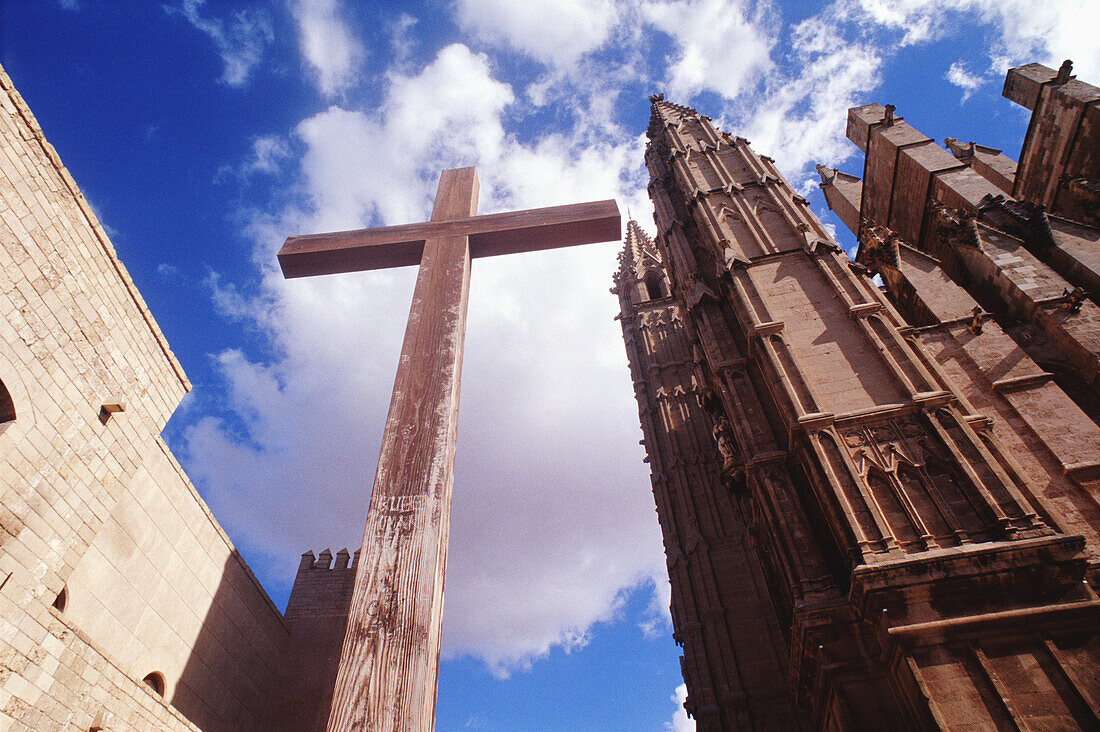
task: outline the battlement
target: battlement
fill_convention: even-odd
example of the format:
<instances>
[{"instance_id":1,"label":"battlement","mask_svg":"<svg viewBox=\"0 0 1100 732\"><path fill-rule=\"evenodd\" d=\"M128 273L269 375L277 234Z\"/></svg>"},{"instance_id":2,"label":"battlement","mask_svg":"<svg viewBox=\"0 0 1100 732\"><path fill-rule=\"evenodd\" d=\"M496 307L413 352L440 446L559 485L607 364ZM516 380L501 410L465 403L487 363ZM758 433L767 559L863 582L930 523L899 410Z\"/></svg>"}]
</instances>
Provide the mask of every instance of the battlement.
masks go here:
<instances>
[{"instance_id":1,"label":"battlement","mask_svg":"<svg viewBox=\"0 0 1100 732\"><path fill-rule=\"evenodd\" d=\"M355 569L358 565L361 550L357 550L352 556L345 547L335 554L335 564L333 564L334 555L326 548L316 557L311 550L303 553L299 567L299 576L302 572L314 570L336 570Z\"/></svg>"},{"instance_id":2,"label":"battlement","mask_svg":"<svg viewBox=\"0 0 1100 732\"><path fill-rule=\"evenodd\" d=\"M352 556L345 547L334 555L327 548L315 556L312 550L303 553L284 617L289 621L310 617L346 616L349 605L360 554L359 549Z\"/></svg>"}]
</instances>

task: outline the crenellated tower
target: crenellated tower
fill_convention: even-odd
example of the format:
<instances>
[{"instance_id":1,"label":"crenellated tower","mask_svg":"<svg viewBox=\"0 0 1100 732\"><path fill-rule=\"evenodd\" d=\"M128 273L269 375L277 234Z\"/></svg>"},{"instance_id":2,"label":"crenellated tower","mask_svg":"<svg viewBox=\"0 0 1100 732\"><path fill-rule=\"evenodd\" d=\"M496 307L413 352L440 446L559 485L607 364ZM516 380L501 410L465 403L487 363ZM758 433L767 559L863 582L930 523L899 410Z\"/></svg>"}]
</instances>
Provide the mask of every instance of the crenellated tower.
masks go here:
<instances>
[{"instance_id":1,"label":"crenellated tower","mask_svg":"<svg viewBox=\"0 0 1100 732\"><path fill-rule=\"evenodd\" d=\"M1043 485L1024 469L996 430L986 402L958 383L929 351L912 324L836 243L768 157L752 151L748 141L716 129L708 116L653 96L646 157L658 234L651 248L637 244L639 233L630 234L617 281L624 323L674 589L674 619L679 637L693 619L676 615L677 565L704 508L729 521L739 517L747 529L746 566L758 566L764 590L737 576L733 596L767 598L751 607L700 594L706 588L681 581L679 593L740 620L770 610L778 624L796 725L835 729L951 727L960 724L996 726L1022 714L1055 723L1083 721L1096 692L1082 671L1094 656L1074 643L1096 626L1098 601L1085 579L1086 541ZM691 483L704 502L661 507L663 485L683 449L660 430L663 375L684 385L683 431L712 437L705 446L720 469L720 481ZM684 649L690 711L728 655L706 641ZM635 322L652 313L675 313L676 350L661 352ZM767 728L762 720L733 721L720 697L716 716L695 715L701 729ZM669 296L650 301L638 282L659 266L668 280ZM1039 694L1042 712L1010 710L1015 695ZM839 179L849 194L860 189L858 178ZM1014 670L1036 663L1039 670L1025 678ZM884 257L893 251L889 232L882 232Z\"/></svg>"},{"instance_id":2,"label":"crenellated tower","mask_svg":"<svg viewBox=\"0 0 1100 732\"><path fill-rule=\"evenodd\" d=\"M288 651L281 668L277 694L270 699L264 729L272 732L325 729L331 707L343 640L347 629L349 610L360 553L358 549L353 555L343 548L334 556L328 548L316 555L311 551L303 552L284 616L290 637Z\"/></svg>"}]
</instances>

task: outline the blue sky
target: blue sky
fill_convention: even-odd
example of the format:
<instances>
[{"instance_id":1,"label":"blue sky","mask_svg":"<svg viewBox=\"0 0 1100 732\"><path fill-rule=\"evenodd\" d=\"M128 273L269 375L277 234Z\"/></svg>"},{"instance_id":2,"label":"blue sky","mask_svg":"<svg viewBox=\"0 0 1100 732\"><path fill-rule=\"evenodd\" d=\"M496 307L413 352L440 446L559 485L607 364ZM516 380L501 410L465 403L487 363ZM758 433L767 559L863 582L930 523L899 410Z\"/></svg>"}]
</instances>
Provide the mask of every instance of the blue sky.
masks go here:
<instances>
[{"instance_id":1,"label":"blue sky","mask_svg":"<svg viewBox=\"0 0 1100 732\"><path fill-rule=\"evenodd\" d=\"M284 604L301 551L358 547L414 275L412 268L284 282L272 255L287 235L425 219L440 168L478 165L482 213L611 197L652 229L642 157L650 92L694 106L772 157L850 248L853 239L825 210L812 170L818 161L859 174L855 148L843 138L846 108L873 101L896 104L899 114L937 141L949 135L1018 153L1028 114L999 96L1005 69L1015 64L1073 59L1082 79L1100 81L1097 5L1093 2L1004 0L838 0L829 3L696 0L478 0L368 4L337 0L110 2L83 0L5 0L0 18L0 59L92 204L195 386L165 433L193 480L279 605ZM438 729L688 729L674 698L682 680L667 618L667 580L610 283L616 244L476 261L474 265L454 496Z\"/></svg>"}]
</instances>

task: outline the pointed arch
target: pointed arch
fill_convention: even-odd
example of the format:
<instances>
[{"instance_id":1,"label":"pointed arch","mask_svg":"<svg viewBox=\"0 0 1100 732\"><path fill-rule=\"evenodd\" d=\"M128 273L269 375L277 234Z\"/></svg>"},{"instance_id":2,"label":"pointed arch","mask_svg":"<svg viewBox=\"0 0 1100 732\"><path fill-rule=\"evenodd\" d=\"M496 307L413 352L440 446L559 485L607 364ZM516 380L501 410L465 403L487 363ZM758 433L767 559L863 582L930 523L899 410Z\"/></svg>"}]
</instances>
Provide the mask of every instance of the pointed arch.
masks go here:
<instances>
[{"instance_id":1,"label":"pointed arch","mask_svg":"<svg viewBox=\"0 0 1100 732\"><path fill-rule=\"evenodd\" d=\"M929 481L941 498L956 528L956 534L962 542L971 541L984 541L989 538L985 532L986 521L980 515L982 503L967 489L968 483L960 474L958 466L940 456L926 452L925 460L922 469Z\"/></svg>"},{"instance_id":2,"label":"pointed arch","mask_svg":"<svg viewBox=\"0 0 1100 732\"><path fill-rule=\"evenodd\" d=\"M865 480L871 494L879 508L895 541L903 548L907 549L918 542L919 535L906 510L899 499L889 475L878 466L873 464L869 464Z\"/></svg>"},{"instance_id":3,"label":"pointed arch","mask_svg":"<svg viewBox=\"0 0 1100 732\"><path fill-rule=\"evenodd\" d=\"M919 470L906 457L900 456L894 472L900 489L915 511L927 537L937 544L956 545L958 540Z\"/></svg>"},{"instance_id":4,"label":"pointed arch","mask_svg":"<svg viewBox=\"0 0 1100 732\"><path fill-rule=\"evenodd\" d=\"M648 299L654 300L670 296L667 283L663 275L655 269L648 269L643 276L643 282Z\"/></svg>"},{"instance_id":5,"label":"pointed arch","mask_svg":"<svg viewBox=\"0 0 1100 732\"><path fill-rule=\"evenodd\" d=\"M827 430L818 434L818 439L825 457L827 466L839 484L842 497L848 505L856 524L855 529L857 541L873 551L882 549L884 536L876 521L866 497L860 489L856 478L852 473L834 437Z\"/></svg>"}]
</instances>

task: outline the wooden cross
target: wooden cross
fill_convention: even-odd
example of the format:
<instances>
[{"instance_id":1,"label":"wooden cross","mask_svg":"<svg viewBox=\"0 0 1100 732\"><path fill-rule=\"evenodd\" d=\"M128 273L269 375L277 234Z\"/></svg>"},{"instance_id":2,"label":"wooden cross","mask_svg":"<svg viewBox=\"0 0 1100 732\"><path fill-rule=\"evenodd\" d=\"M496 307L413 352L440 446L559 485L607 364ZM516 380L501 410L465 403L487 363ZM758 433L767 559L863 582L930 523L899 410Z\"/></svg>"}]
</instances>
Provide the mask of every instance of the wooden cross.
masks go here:
<instances>
[{"instance_id":1,"label":"wooden cross","mask_svg":"<svg viewBox=\"0 0 1100 732\"><path fill-rule=\"evenodd\" d=\"M620 216L614 200L476 216L479 183L474 167L442 171L430 222L289 238L277 256L286 278L420 264L382 444L327 730L433 730L461 370L471 258L614 240L620 237Z\"/></svg>"}]
</instances>

